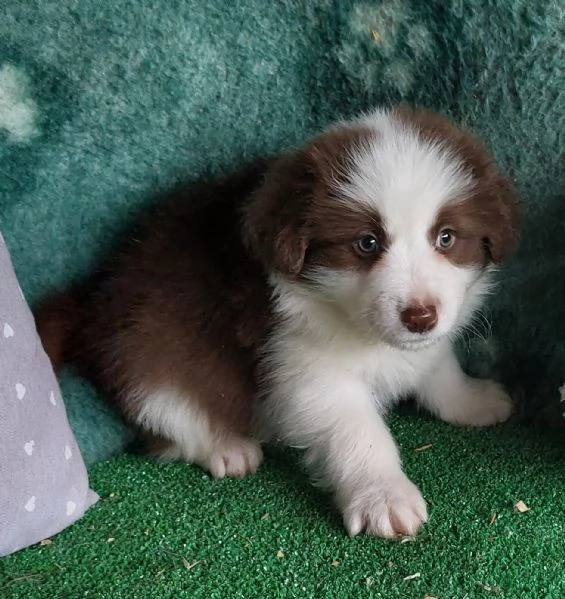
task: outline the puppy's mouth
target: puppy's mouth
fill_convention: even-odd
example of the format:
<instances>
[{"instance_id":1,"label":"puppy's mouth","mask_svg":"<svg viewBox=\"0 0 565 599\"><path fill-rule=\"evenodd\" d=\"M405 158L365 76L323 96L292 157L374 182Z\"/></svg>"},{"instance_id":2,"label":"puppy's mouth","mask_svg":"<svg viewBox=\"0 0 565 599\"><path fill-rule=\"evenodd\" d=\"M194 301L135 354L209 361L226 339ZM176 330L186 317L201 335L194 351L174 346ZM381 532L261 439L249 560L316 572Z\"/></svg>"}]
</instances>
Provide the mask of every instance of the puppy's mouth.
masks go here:
<instances>
[{"instance_id":1,"label":"puppy's mouth","mask_svg":"<svg viewBox=\"0 0 565 599\"><path fill-rule=\"evenodd\" d=\"M416 351L425 349L438 343L451 334L456 323L451 323L449 316L443 313L438 315L430 327L426 322L415 324L423 326L414 326L410 320L407 322L395 314L391 314L388 318L382 318L381 313L376 312L372 321L372 333L377 335L381 341L393 348L403 351Z\"/></svg>"},{"instance_id":2,"label":"puppy's mouth","mask_svg":"<svg viewBox=\"0 0 565 599\"><path fill-rule=\"evenodd\" d=\"M429 347L439 342L445 335L435 331L429 331L431 332L420 334L412 334L408 333L402 334L402 332L396 334L388 332L388 334L380 335L382 340L388 345L396 349L403 351L418 351Z\"/></svg>"}]
</instances>

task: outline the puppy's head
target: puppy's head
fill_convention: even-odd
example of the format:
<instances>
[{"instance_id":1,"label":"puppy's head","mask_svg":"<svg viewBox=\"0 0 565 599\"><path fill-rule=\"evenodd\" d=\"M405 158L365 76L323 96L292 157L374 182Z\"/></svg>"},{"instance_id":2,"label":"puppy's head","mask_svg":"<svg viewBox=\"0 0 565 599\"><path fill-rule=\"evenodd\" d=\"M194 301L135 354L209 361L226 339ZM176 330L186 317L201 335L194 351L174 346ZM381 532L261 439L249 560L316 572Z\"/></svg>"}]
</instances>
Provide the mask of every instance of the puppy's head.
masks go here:
<instances>
[{"instance_id":1,"label":"puppy's head","mask_svg":"<svg viewBox=\"0 0 565 599\"><path fill-rule=\"evenodd\" d=\"M268 172L264 183L246 207L244 218L244 236L251 250L261 259L273 277L304 297L325 303L358 327L398 348L410 348L428 344L465 324L488 285L488 274L513 248L517 239L517 204L510 182L498 173L482 143L440 117L424 111L397 110L379 113L329 130L298 151L277 161Z\"/></svg>"}]
</instances>

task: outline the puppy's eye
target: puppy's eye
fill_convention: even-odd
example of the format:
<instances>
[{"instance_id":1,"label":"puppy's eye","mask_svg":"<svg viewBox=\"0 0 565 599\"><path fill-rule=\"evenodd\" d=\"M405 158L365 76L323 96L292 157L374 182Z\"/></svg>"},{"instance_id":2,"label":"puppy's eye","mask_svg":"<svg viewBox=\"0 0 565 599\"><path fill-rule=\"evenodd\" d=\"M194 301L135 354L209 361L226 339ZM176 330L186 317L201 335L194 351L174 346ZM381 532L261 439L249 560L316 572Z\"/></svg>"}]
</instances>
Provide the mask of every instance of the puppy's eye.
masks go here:
<instances>
[{"instance_id":1,"label":"puppy's eye","mask_svg":"<svg viewBox=\"0 0 565 599\"><path fill-rule=\"evenodd\" d=\"M443 250L450 249L453 245L455 241L455 233L450 229L443 229L438 235L436 242L436 247Z\"/></svg>"},{"instance_id":2,"label":"puppy's eye","mask_svg":"<svg viewBox=\"0 0 565 599\"><path fill-rule=\"evenodd\" d=\"M367 234L357 240L356 244L356 248L361 254L366 255L375 254L379 251L380 247L377 237L373 234Z\"/></svg>"}]
</instances>

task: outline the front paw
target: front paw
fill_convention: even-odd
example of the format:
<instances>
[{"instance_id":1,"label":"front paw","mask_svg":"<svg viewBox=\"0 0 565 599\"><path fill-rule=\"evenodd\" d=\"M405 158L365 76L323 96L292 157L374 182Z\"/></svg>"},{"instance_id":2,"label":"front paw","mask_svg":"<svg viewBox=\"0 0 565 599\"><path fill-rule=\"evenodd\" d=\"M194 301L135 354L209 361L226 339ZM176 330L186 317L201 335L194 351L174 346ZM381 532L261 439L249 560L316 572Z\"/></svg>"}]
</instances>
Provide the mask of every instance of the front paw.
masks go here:
<instances>
[{"instance_id":1,"label":"front paw","mask_svg":"<svg viewBox=\"0 0 565 599\"><path fill-rule=\"evenodd\" d=\"M391 538L402 535L407 536L414 536L421 525L427 521L427 510L426 503L419 490L404 474L402 473L394 476L378 479L346 494L338 503L342 509L345 527L350 535L354 536L361 532L380 537Z\"/></svg>"},{"instance_id":2,"label":"front paw","mask_svg":"<svg viewBox=\"0 0 565 599\"><path fill-rule=\"evenodd\" d=\"M499 384L491 380L468 378L465 385L454 399L448 410L441 414L442 419L455 425L463 426L482 427L491 426L506 421L512 413L513 409L511 398Z\"/></svg>"}]
</instances>

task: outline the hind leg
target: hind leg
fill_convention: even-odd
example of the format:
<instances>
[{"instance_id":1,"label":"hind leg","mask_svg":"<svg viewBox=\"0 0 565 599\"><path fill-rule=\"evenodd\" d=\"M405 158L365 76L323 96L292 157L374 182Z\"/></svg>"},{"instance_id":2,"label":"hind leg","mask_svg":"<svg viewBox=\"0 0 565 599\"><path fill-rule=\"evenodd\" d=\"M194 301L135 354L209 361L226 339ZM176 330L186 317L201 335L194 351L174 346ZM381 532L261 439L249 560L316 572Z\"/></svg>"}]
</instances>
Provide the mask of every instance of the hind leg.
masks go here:
<instances>
[{"instance_id":1,"label":"hind leg","mask_svg":"<svg viewBox=\"0 0 565 599\"><path fill-rule=\"evenodd\" d=\"M258 442L212 421L210 416L185 395L169 390L158 390L144 393L142 398L138 396L135 402L135 413L131 415L138 426L155 438L152 444L152 453L161 459L168 460L181 459L198 465L208 471L217 479L227 476L241 477L256 471L262 460L262 451Z\"/></svg>"},{"instance_id":2,"label":"hind leg","mask_svg":"<svg viewBox=\"0 0 565 599\"><path fill-rule=\"evenodd\" d=\"M214 445L211 451L206 455L201 463L197 461L200 466L206 469L216 478L221 478L228 476L239 478L255 472L259 466L262 460L262 453L260 445L253 439L236 435L223 439Z\"/></svg>"}]
</instances>

